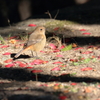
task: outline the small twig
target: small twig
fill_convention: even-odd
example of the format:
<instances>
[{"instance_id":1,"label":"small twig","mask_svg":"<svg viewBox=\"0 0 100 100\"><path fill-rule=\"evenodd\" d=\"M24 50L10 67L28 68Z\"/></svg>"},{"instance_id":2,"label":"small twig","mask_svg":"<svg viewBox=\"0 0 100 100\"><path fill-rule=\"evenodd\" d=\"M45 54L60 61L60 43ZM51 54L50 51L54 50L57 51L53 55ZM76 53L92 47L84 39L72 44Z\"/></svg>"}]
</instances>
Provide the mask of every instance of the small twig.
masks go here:
<instances>
[{"instance_id":1,"label":"small twig","mask_svg":"<svg viewBox=\"0 0 100 100\"><path fill-rule=\"evenodd\" d=\"M52 17L49 11L48 11L44 13L47 14L48 14L51 20L52 18Z\"/></svg>"},{"instance_id":2,"label":"small twig","mask_svg":"<svg viewBox=\"0 0 100 100\"><path fill-rule=\"evenodd\" d=\"M10 27L11 28L10 20L8 18L7 20Z\"/></svg>"},{"instance_id":3,"label":"small twig","mask_svg":"<svg viewBox=\"0 0 100 100\"><path fill-rule=\"evenodd\" d=\"M59 12L59 9L58 9L56 14L54 18L55 20Z\"/></svg>"}]
</instances>

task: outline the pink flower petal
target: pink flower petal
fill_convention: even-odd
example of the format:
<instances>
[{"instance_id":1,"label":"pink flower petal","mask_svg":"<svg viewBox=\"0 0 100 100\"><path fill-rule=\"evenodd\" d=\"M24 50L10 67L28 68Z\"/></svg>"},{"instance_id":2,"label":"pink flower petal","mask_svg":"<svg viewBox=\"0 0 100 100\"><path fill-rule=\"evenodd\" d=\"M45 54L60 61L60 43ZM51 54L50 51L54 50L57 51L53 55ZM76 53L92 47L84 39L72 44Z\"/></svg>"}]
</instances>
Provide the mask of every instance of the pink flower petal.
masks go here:
<instances>
[{"instance_id":1,"label":"pink flower petal","mask_svg":"<svg viewBox=\"0 0 100 100\"><path fill-rule=\"evenodd\" d=\"M7 63L12 62L14 60L12 59L8 59L3 62Z\"/></svg>"},{"instance_id":2,"label":"pink flower petal","mask_svg":"<svg viewBox=\"0 0 100 100\"><path fill-rule=\"evenodd\" d=\"M26 67L27 65L28 64L20 63L19 66L22 67Z\"/></svg>"},{"instance_id":3,"label":"pink flower petal","mask_svg":"<svg viewBox=\"0 0 100 100\"><path fill-rule=\"evenodd\" d=\"M90 35L92 33L81 33L84 35Z\"/></svg>"},{"instance_id":4,"label":"pink flower petal","mask_svg":"<svg viewBox=\"0 0 100 100\"><path fill-rule=\"evenodd\" d=\"M2 55L10 55L12 53L7 52Z\"/></svg>"},{"instance_id":5,"label":"pink flower petal","mask_svg":"<svg viewBox=\"0 0 100 100\"><path fill-rule=\"evenodd\" d=\"M79 48L75 48L74 50L85 49L81 47L77 47Z\"/></svg>"},{"instance_id":6,"label":"pink flower petal","mask_svg":"<svg viewBox=\"0 0 100 100\"><path fill-rule=\"evenodd\" d=\"M86 29L80 29L80 31L86 31Z\"/></svg>"},{"instance_id":7,"label":"pink flower petal","mask_svg":"<svg viewBox=\"0 0 100 100\"><path fill-rule=\"evenodd\" d=\"M59 71L61 69L58 67L54 67L56 68L51 69L51 71Z\"/></svg>"},{"instance_id":8,"label":"pink flower petal","mask_svg":"<svg viewBox=\"0 0 100 100\"><path fill-rule=\"evenodd\" d=\"M71 85L77 85L77 83L71 83Z\"/></svg>"},{"instance_id":9,"label":"pink flower petal","mask_svg":"<svg viewBox=\"0 0 100 100\"><path fill-rule=\"evenodd\" d=\"M91 51L85 51L87 52L82 52L82 54L89 54L94 52Z\"/></svg>"},{"instance_id":10,"label":"pink flower petal","mask_svg":"<svg viewBox=\"0 0 100 100\"><path fill-rule=\"evenodd\" d=\"M33 70L30 72L35 73L39 73L44 71L41 70Z\"/></svg>"},{"instance_id":11,"label":"pink flower petal","mask_svg":"<svg viewBox=\"0 0 100 100\"><path fill-rule=\"evenodd\" d=\"M81 68L81 71L85 71L92 70L94 69L90 67L85 67L87 68Z\"/></svg>"},{"instance_id":12,"label":"pink flower petal","mask_svg":"<svg viewBox=\"0 0 100 100\"><path fill-rule=\"evenodd\" d=\"M52 51L55 52L53 53L60 52L60 50L58 49L56 49Z\"/></svg>"},{"instance_id":13,"label":"pink flower petal","mask_svg":"<svg viewBox=\"0 0 100 100\"><path fill-rule=\"evenodd\" d=\"M58 61L59 62L55 62L52 64L62 64L62 62Z\"/></svg>"},{"instance_id":14,"label":"pink flower petal","mask_svg":"<svg viewBox=\"0 0 100 100\"><path fill-rule=\"evenodd\" d=\"M5 67L9 68L14 66L14 64L12 62L11 64L5 65Z\"/></svg>"},{"instance_id":15,"label":"pink flower petal","mask_svg":"<svg viewBox=\"0 0 100 100\"><path fill-rule=\"evenodd\" d=\"M63 57L63 55L59 55L61 54L57 55L55 56L57 57Z\"/></svg>"},{"instance_id":16,"label":"pink flower petal","mask_svg":"<svg viewBox=\"0 0 100 100\"><path fill-rule=\"evenodd\" d=\"M7 45L3 45L5 46L1 46L0 48L6 48L10 46Z\"/></svg>"},{"instance_id":17,"label":"pink flower petal","mask_svg":"<svg viewBox=\"0 0 100 100\"><path fill-rule=\"evenodd\" d=\"M35 24L30 24L27 26L31 27L35 27L37 25Z\"/></svg>"},{"instance_id":18,"label":"pink flower petal","mask_svg":"<svg viewBox=\"0 0 100 100\"><path fill-rule=\"evenodd\" d=\"M60 50L66 47L63 45L60 47L59 48Z\"/></svg>"},{"instance_id":19,"label":"pink flower petal","mask_svg":"<svg viewBox=\"0 0 100 100\"><path fill-rule=\"evenodd\" d=\"M51 43L48 45L52 48L50 49L56 49L57 47L52 43Z\"/></svg>"}]
</instances>

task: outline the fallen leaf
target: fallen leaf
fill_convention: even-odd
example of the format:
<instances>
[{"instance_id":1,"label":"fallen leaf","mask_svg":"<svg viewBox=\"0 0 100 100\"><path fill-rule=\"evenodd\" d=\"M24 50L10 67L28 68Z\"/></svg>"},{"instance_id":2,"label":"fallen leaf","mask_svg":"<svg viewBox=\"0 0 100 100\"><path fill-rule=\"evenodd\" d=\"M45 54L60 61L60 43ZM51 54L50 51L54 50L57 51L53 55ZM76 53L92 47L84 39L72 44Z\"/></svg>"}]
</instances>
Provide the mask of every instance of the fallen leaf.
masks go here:
<instances>
[{"instance_id":1,"label":"fallen leaf","mask_svg":"<svg viewBox=\"0 0 100 100\"><path fill-rule=\"evenodd\" d=\"M74 48L78 47L79 46L75 43L73 43L72 46Z\"/></svg>"},{"instance_id":2,"label":"fallen leaf","mask_svg":"<svg viewBox=\"0 0 100 100\"><path fill-rule=\"evenodd\" d=\"M67 46L64 48L60 50L62 51L67 51L72 49L72 44Z\"/></svg>"},{"instance_id":3,"label":"fallen leaf","mask_svg":"<svg viewBox=\"0 0 100 100\"><path fill-rule=\"evenodd\" d=\"M94 69L90 67L84 67L86 68L81 68L81 71L85 71L92 70Z\"/></svg>"},{"instance_id":4,"label":"fallen leaf","mask_svg":"<svg viewBox=\"0 0 100 100\"><path fill-rule=\"evenodd\" d=\"M90 93L95 89L91 87L86 87L84 90L84 92L89 93Z\"/></svg>"},{"instance_id":5,"label":"fallen leaf","mask_svg":"<svg viewBox=\"0 0 100 100\"><path fill-rule=\"evenodd\" d=\"M92 33L81 33L84 35L90 35Z\"/></svg>"},{"instance_id":6,"label":"fallen leaf","mask_svg":"<svg viewBox=\"0 0 100 100\"><path fill-rule=\"evenodd\" d=\"M56 68L51 69L51 71L59 71L61 69L58 67L54 67Z\"/></svg>"},{"instance_id":7,"label":"fallen leaf","mask_svg":"<svg viewBox=\"0 0 100 100\"><path fill-rule=\"evenodd\" d=\"M2 55L10 55L12 53L7 52Z\"/></svg>"},{"instance_id":8,"label":"fallen leaf","mask_svg":"<svg viewBox=\"0 0 100 100\"><path fill-rule=\"evenodd\" d=\"M50 49L56 49L57 47L52 43L51 43L48 45L52 48Z\"/></svg>"},{"instance_id":9,"label":"fallen leaf","mask_svg":"<svg viewBox=\"0 0 100 100\"><path fill-rule=\"evenodd\" d=\"M7 63L12 62L14 60L12 59L8 59L3 62Z\"/></svg>"},{"instance_id":10,"label":"fallen leaf","mask_svg":"<svg viewBox=\"0 0 100 100\"><path fill-rule=\"evenodd\" d=\"M37 25L35 24L30 24L27 26L31 27L35 27Z\"/></svg>"},{"instance_id":11,"label":"fallen leaf","mask_svg":"<svg viewBox=\"0 0 100 100\"><path fill-rule=\"evenodd\" d=\"M12 62L11 64L5 65L5 67L9 68L14 66L14 64Z\"/></svg>"}]
</instances>

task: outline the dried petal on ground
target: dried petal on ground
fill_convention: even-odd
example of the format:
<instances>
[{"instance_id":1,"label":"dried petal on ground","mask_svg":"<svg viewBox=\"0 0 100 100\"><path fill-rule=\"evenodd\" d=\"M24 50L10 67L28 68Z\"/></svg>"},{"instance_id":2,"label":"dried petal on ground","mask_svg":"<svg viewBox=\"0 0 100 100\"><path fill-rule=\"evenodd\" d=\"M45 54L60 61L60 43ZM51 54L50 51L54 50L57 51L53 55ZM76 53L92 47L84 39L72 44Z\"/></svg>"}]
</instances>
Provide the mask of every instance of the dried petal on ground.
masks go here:
<instances>
[{"instance_id":1,"label":"dried petal on ground","mask_svg":"<svg viewBox=\"0 0 100 100\"><path fill-rule=\"evenodd\" d=\"M81 71L86 71L93 70L93 68L89 67L84 67L86 68L81 68Z\"/></svg>"},{"instance_id":2,"label":"dried petal on ground","mask_svg":"<svg viewBox=\"0 0 100 100\"><path fill-rule=\"evenodd\" d=\"M35 73L39 73L44 71L41 70L33 70L30 72Z\"/></svg>"},{"instance_id":3,"label":"dried petal on ground","mask_svg":"<svg viewBox=\"0 0 100 100\"><path fill-rule=\"evenodd\" d=\"M48 45L52 48L50 49L55 49L58 48L54 45L56 44L51 43Z\"/></svg>"},{"instance_id":4,"label":"dried petal on ground","mask_svg":"<svg viewBox=\"0 0 100 100\"><path fill-rule=\"evenodd\" d=\"M92 51L84 51L86 52L82 52L82 54L89 54L94 52Z\"/></svg>"},{"instance_id":5,"label":"dried petal on ground","mask_svg":"<svg viewBox=\"0 0 100 100\"><path fill-rule=\"evenodd\" d=\"M5 65L5 67L9 68L14 66L14 64L13 63Z\"/></svg>"},{"instance_id":6,"label":"dried petal on ground","mask_svg":"<svg viewBox=\"0 0 100 100\"><path fill-rule=\"evenodd\" d=\"M13 61L13 59L8 59L4 61L5 63L9 63Z\"/></svg>"},{"instance_id":7,"label":"dried petal on ground","mask_svg":"<svg viewBox=\"0 0 100 100\"><path fill-rule=\"evenodd\" d=\"M57 62L53 62L53 64L61 64L63 63L59 61Z\"/></svg>"},{"instance_id":8,"label":"dried petal on ground","mask_svg":"<svg viewBox=\"0 0 100 100\"><path fill-rule=\"evenodd\" d=\"M63 57L63 55L59 54L60 55L56 55L56 57Z\"/></svg>"},{"instance_id":9,"label":"dried petal on ground","mask_svg":"<svg viewBox=\"0 0 100 100\"><path fill-rule=\"evenodd\" d=\"M56 68L51 69L51 71L59 71L61 69L58 67L54 67Z\"/></svg>"},{"instance_id":10,"label":"dried petal on ground","mask_svg":"<svg viewBox=\"0 0 100 100\"><path fill-rule=\"evenodd\" d=\"M10 46L8 45L3 45L5 46L1 46L0 48L6 48Z\"/></svg>"},{"instance_id":11,"label":"dried petal on ground","mask_svg":"<svg viewBox=\"0 0 100 100\"><path fill-rule=\"evenodd\" d=\"M35 27L37 25L35 24L30 24L27 26L31 27Z\"/></svg>"},{"instance_id":12,"label":"dried petal on ground","mask_svg":"<svg viewBox=\"0 0 100 100\"><path fill-rule=\"evenodd\" d=\"M80 31L86 31L86 29L80 29Z\"/></svg>"},{"instance_id":13,"label":"dried petal on ground","mask_svg":"<svg viewBox=\"0 0 100 100\"><path fill-rule=\"evenodd\" d=\"M81 33L84 35L90 35L92 33L87 33L89 32L85 33Z\"/></svg>"},{"instance_id":14,"label":"dried petal on ground","mask_svg":"<svg viewBox=\"0 0 100 100\"><path fill-rule=\"evenodd\" d=\"M26 67L27 65L28 64L20 63L19 66L22 67Z\"/></svg>"},{"instance_id":15,"label":"dried petal on ground","mask_svg":"<svg viewBox=\"0 0 100 100\"><path fill-rule=\"evenodd\" d=\"M85 49L82 47L78 47L78 48L73 49L76 50Z\"/></svg>"},{"instance_id":16,"label":"dried petal on ground","mask_svg":"<svg viewBox=\"0 0 100 100\"><path fill-rule=\"evenodd\" d=\"M12 53L7 52L2 55L10 55Z\"/></svg>"},{"instance_id":17,"label":"dried petal on ground","mask_svg":"<svg viewBox=\"0 0 100 100\"><path fill-rule=\"evenodd\" d=\"M77 85L77 83L72 83L69 85Z\"/></svg>"}]
</instances>

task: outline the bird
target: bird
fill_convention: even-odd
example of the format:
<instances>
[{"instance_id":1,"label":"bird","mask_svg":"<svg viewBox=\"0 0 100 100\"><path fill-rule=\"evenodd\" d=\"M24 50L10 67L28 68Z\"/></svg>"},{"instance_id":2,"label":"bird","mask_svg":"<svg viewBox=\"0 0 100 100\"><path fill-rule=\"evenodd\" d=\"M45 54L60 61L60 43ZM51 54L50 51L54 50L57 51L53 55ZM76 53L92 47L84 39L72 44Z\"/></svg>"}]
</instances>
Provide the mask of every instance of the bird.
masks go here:
<instances>
[{"instance_id":1,"label":"bird","mask_svg":"<svg viewBox=\"0 0 100 100\"><path fill-rule=\"evenodd\" d=\"M44 47L46 43L46 38L45 31L46 31L45 27L41 26L36 27L35 29L30 35L27 42L25 43L24 44L23 49L18 52L14 57L15 58L19 57L22 53L28 50L31 50L32 56L33 57L34 57L33 52L37 53L36 54L36 58L37 57L39 56L37 55L39 51L41 51Z\"/></svg>"}]
</instances>

